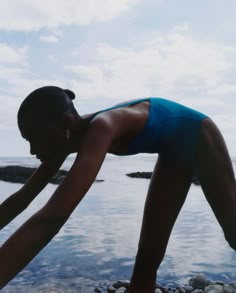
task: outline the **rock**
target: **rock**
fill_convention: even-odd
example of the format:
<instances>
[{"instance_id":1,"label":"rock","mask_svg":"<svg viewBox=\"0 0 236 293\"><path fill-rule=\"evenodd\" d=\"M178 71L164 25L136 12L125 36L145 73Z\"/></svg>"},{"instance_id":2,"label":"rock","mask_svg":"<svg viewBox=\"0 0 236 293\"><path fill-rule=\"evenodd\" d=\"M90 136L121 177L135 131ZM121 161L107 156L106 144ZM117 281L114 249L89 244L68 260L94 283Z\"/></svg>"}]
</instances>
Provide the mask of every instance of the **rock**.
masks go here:
<instances>
[{"instance_id":1,"label":"rock","mask_svg":"<svg viewBox=\"0 0 236 293\"><path fill-rule=\"evenodd\" d=\"M189 285L185 285L184 288L187 293L189 293L193 291L195 289L193 287Z\"/></svg>"},{"instance_id":2,"label":"rock","mask_svg":"<svg viewBox=\"0 0 236 293\"><path fill-rule=\"evenodd\" d=\"M163 287L158 283L156 283L155 293L168 293L172 292L177 293L236 293L236 281L226 284L222 281L218 281L214 282L208 279L202 274L198 274L189 280L189 286L187 283L183 286L179 286L175 288L175 284L169 283L165 284L165 287ZM101 290L105 290L107 288L106 292L111 293L128 293L130 285L130 280L120 280L114 283L107 286L107 282L105 287L100 289L99 286L95 289ZM98 292L105 292L103 291L95 291Z\"/></svg>"},{"instance_id":3,"label":"rock","mask_svg":"<svg viewBox=\"0 0 236 293\"><path fill-rule=\"evenodd\" d=\"M4 167L0 167L0 180L15 183L20 183L24 184L32 175L36 170L37 168L28 167L20 166L6 166ZM64 170L59 170L52 178L49 183L56 184L60 184L64 179L68 173L68 171ZM96 180L96 182L102 182L105 180Z\"/></svg>"},{"instance_id":4,"label":"rock","mask_svg":"<svg viewBox=\"0 0 236 293\"><path fill-rule=\"evenodd\" d=\"M189 280L189 285L193 287L195 289L200 289L205 290L203 289L207 286L208 282L206 278L203 274L199 274Z\"/></svg>"},{"instance_id":5,"label":"rock","mask_svg":"<svg viewBox=\"0 0 236 293\"><path fill-rule=\"evenodd\" d=\"M130 281L128 280L120 280L112 284L113 287L117 289L121 287L123 287L127 289L128 289L130 285Z\"/></svg>"},{"instance_id":6,"label":"rock","mask_svg":"<svg viewBox=\"0 0 236 293\"><path fill-rule=\"evenodd\" d=\"M219 285L224 286L225 283L222 281L217 280L214 285Z\"/></svg>"},{"instance_id":7,"label":"rock","mask_svg":"<svg viewBox=\"0 0 236 293\"><path fill-rule=\"evenodd\" d=\"M126 288L125 287L121 287L114 292L116 293L124 293L128 292Z\"/></svg>"},{"instance_id":8,"label":"rock","mask_svg":"<svg viewBox=\"0 0 236 293\"><path fill-rule=\"evenodd\" d=\"M205 290L206 293L224 293L224 291L223 286L219 285L210 285L206 287Z\"/></svg>"},{"instance_id":9,"label":"rock","mask_svg":"<svg viewBox=\"0 0 236 293\"><path fill-rule=\"evenodd\" d=\"M229 285L233 287L235 290L236 288L236 281L232 281L234 282L230 282Z\"/></svg>"},{"instance_id":10,"label":"rock","mask_svg":"<svg viewBox=\"0 0 236 293\"><path fill-rule=\"evenodd\" d=\"M152 175L152 172L143 172L137 171L139 172L135 172L126 174L128 176L132 178L139 178L150 179ZM193 176L192 179L192 183L199 186L200 184L200 183L199 179L195 176Z\"/></svg>"},{"instance_id":11,"label":"rock","mask_svg":"<svg viewBox=\"0 0 236 293\"><path fill-rule=\"evenodd\" d=\"M186 293L186 289L183 287L177 287L175 291L177 293Z\"/></svg>"},{"instance_id":12,"label":"rock","mask_svg":"<svg viewBox=\"0 0 236 293\"><path fill-rule=\"evenodd\" d=\"M133 172L135 173L131 173L125 174L128 176L132 178L141 178L150 179L152 175L152 172Z\"/></svg>"},{"instance_id":13,"label":"rock","mask_svg":"<svg viewBox=\"0 0 236 293\"><path fill-rule=\"evenodd\" d=\"M98 293L101 293L103 291L99 288L95 288L95 290L94 291Z\"/></svg>"},{"instance_id":14,"label":"rock","mask_svg":"<svg viewBox=\"0 0 236 293\"><path fill-rule=\"evenodd\" d=\"M117 288L113 287L115 286L109 285L107 289L108 292L110 293L115 292Z\"/></svg>"},{"instance_id":15,"label":"rock","mask_svg":"<svg viewBox=\"0 0 236 293\"><path fill-rule=\"evenodd\" d=\"M228 284L225 284L223 287L224 293L236 293L236 289L232 286Z\"/></svg>"}]
</instances>

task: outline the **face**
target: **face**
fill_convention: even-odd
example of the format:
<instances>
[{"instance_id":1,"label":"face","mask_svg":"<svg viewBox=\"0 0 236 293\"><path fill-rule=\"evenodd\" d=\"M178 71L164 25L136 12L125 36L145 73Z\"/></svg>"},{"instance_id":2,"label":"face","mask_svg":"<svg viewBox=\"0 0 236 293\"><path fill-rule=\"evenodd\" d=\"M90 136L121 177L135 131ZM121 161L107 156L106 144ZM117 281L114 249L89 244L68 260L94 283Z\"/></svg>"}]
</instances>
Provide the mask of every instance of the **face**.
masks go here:
<instances>
[{"instance_id":1,"label":"face","mask_svg":"<svg viewBox=\"0 0 236 293\"><path fill-rule=\"evenodd\" d=\"M30 143L30 153L38 158L41 162L48 160L54 156L58 153L63 153L67 152L68 142L66 135L66 130L62 124L50 121L46 119L41 118L40 121L31 119L31 121L27 121L23 127L21 127L21 133L23 137Z\"/></svg>"}]
</instances>

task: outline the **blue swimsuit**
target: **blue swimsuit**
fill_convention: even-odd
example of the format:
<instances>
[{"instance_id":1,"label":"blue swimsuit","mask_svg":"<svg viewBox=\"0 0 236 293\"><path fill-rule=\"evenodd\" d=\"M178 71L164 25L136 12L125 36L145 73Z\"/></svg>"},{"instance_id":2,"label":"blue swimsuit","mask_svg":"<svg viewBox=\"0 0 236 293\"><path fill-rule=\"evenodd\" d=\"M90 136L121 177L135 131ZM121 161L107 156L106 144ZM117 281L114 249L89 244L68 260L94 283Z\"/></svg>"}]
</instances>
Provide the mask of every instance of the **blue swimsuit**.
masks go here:
<instances>
[{"instance_id":1,"label":"blue swimsuit","mask_svg":"<svg viewBox=\"0 0 236 293\"><path fill-rule=\"evenodd\" d=\"M197 143L202 119L209 117L206 115L182 105L165 99L152 97L150 98L145 98L132 101L125 103L97 112L95 115L104 112L118 108L139 103L145 101L149 101L150 103L149 116L144 127L139 134L134 137L129 143L127 152L121 155L131 155L139 153L158 153L164 155L170 159L181 160L189 163L193 163L196 155Z\"/></svg>"}]
</instances>

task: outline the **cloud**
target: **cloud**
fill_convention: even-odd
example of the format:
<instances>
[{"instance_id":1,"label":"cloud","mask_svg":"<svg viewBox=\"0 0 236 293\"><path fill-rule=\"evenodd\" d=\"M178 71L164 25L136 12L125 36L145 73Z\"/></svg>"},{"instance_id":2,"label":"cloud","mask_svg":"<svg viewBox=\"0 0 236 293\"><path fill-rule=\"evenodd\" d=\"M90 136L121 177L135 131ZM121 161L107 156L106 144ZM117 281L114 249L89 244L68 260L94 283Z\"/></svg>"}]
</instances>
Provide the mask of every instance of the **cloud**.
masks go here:
<instances>
[{"instance_id":1,"label":"cloud","mask_svg":"<svg viewBox=\"0 0 236 293\"><path fill-rule=\"evenodd\" d=\"M54 35L42 35L41 37L40 35L40 39L42 42L51 43L57 43L59 41L58 37L57 37Z\"/></svg>"},{"instance_id":2,"label":"cloud","mask_svg":"<svg viewBox=\"0 0 236 293\"><path fill-rule=\"evenodd\" d=\"M48 34L44 35L40 35L40 38L39 36L40 41L47 43L55 43L59 42L59 41L63 36L64 35L62 31L57 29L52 31Z\"/></svg>"},{"instance_id":3,"label":"cloud","mask_svg":"<svg viewBox=\"0 0 236 293\"><path fill-rule=\"evenodd\" d=\"M99 97L108 97L121 98L157 95L177 99L186 97L188 99L211 95L211 93L220 90L219 95L223 95L227 91L231 91L235 90L235 86L231 84L226 85L226 77L232 70L232 56L228 56L235 50L224 46L225 45L195 39L189 34L187 25L172 30L169 34L153 33L150 39L145 41L143 47L133 44L128 48L116 48L106 44L99 44L90 61L85 64L80 64L68 66L65 68L76 75L73 84L78 89L83 92L83 96L90 97L95 95ZM137 40L138 44L142 43L142 40Z\"/></svg>"},{"instance_id":4,"label":"cloud","mask_svg":"<svg viewBox=\"0 0 236 293\"><path fill-rule=\"evenodd\" d=\"M112 0L89 0L85 1L81 0L53 0L49 1L45 0L37 0L33 1L29 0L10 0L6 1L0 0L0 28L7 30L24 31L30 31L39 30L42 28L54 28L66 25L87 25L92 21L107 21L127 10L133 5L139 2L139 0L118 0L120 1Z\"/></svg>"},{"instance_id":5,"label":"cloud","mask_svg":"<svg viewBox=\"0 0 236 293\"><path fill-rule=\"evenodd\" d=\"M27 49L26 47L20 48L16 48L12 47L7 44L3 43L0 43L0 64L10 65L19 64L23 65L24 64L27 62Z\"/></svg>"}]
</instances>

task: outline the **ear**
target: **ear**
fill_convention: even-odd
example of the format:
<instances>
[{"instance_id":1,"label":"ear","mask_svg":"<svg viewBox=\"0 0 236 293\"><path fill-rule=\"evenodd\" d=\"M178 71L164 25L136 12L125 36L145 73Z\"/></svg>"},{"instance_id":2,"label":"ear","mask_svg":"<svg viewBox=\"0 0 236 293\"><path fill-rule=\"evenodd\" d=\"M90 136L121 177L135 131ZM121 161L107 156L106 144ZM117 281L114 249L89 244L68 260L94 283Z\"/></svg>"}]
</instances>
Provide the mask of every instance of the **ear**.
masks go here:
<instances>
[{"instance_id":1,"label":"ear","mask_svg":"<svg viewBox=\"0 0 236 293\"><path fill-rule=\"evenodd\" d=\"M77 129L78 125L82 120L82 118L78 115L76 115L70 112L65 112L62 117L63 123L66 129L75 130Z\"/></svg>"},{"instance_id":2,"label":"ear","mask_svg":"<svg viewBox=\"0 0 236 293\"><path fill-rule=\"evenodd\" d=\"M73 114L72 116L72 113L68 112L65 112L62 117L62 120L64 125L66 129L73 129L73 125L75 124L75 120L74 122L75 118Z\"/></svg>"}]
</instances>

